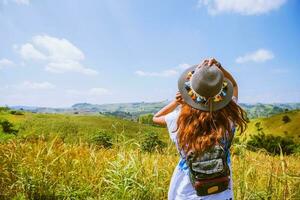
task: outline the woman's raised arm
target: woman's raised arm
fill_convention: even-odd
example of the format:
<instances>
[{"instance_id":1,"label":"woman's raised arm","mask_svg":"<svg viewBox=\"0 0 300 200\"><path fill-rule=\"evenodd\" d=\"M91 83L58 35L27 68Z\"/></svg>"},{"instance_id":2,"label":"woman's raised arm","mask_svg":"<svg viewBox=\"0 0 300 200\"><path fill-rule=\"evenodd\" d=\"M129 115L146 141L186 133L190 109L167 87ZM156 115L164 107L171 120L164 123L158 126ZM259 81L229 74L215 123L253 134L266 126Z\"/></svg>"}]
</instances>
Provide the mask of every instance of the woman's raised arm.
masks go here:
<instances>
[{"instance_id":1,"label":"woman's raised arm","mask_svg":"<svg viewBox=\"0 0 300 200\"><path fill-rule=\"evenodd\" d=\"M165 116L171 112L176 109L177 106L181 104L183 100L182 99L181 94L178 92L177 91L176 97L177 98L170 103L164 107L154 115L153 120L154 123L160 125L166 125Z\"/></svg>"},{"instance_id":2,"label":"woman's raised arm","mask_svg":"<svg viewBox=\"0 0 300 200\"><path fill-rule=\"evenodd\" d=\"M208 60L208 65L211 66L214 64L219 67L219 69L223 72L224 76L232 82L233 86L233 96L237 98L235 99L238 99L238 86L236 81L230 73L222 67L222 65L214 58L212 58Z\"/></svg>"},{"instance_id":3,"label":"woman's raised arm","mask_svg":"<svg viewBox=\"0 0 300 200\"><path fill-rule=\"evenodd\" d=\"M231 81L233 85L233 96L237 98L235 99L238 99L238 87L237 83L231 74L221 66L220 67L220 68L222 71L225 77Z\"/></svg>"}]
</instances>

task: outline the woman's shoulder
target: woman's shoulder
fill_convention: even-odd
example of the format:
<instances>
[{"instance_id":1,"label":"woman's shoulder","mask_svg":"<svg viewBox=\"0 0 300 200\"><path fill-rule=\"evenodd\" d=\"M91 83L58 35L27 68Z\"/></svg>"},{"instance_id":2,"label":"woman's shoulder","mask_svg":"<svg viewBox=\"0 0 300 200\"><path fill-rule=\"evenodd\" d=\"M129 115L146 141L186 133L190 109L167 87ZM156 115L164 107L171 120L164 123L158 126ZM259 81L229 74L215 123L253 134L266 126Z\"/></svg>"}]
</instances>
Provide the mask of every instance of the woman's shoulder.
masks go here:
<instances>
[{"instance_id":1,"label":"woman's shoulder","mask_svg":"<svg viewBox=\"0 0 300 200\"><path fill-rule=\"evenodd\" d=\"M177 120L179 116L181 108L179 105L175 110L165 116L165 119L167 127L169 134L170 137L172 141L176 143L177 127Z\"/></svg>"},{"instance_id":2,"label":"woman's shoulder","mask_svg":"<svg viewBox=\"0 0 300 200\"><path fill-rule=\"evenodd\" d=\"M177 124L177 120L179 116L181 108L181 106L177 106L177 108L176 109L165 116L165 119L168 129L170 128L174 128L175 124Z\"/></svg>"}]
</instances>

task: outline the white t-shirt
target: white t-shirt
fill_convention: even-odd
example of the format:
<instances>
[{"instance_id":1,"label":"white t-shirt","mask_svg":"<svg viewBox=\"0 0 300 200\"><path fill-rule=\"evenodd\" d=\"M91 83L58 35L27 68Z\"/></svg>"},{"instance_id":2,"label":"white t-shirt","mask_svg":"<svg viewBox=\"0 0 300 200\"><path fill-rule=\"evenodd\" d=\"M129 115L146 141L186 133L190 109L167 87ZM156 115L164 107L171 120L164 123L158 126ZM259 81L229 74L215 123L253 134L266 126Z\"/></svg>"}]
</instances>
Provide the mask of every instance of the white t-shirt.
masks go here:
<instances>
[{"instance_id":1,"label":"white t-shirt","mask_svg":"<svg viewBox=\"0 0 300 200\"><path fill-rule=\"evenodd\" d=\"M180 160L173 173L170 184L168 195L168 200L233 200L232 179L230 179L230 183L228 189L220 193L201 197L202 196L197 196L196 192L191 183L189 177L189 170L185 159L180 156ZM167 124L168 131L171 139L175 144L178 150L177 136L177 132L173 132L177 130L177 120L180 113L180 105L172 112L165 116L165 120ZM227 161L230 168L231 173L231 169L230 152Z\"/></svg>"}]
</instances>

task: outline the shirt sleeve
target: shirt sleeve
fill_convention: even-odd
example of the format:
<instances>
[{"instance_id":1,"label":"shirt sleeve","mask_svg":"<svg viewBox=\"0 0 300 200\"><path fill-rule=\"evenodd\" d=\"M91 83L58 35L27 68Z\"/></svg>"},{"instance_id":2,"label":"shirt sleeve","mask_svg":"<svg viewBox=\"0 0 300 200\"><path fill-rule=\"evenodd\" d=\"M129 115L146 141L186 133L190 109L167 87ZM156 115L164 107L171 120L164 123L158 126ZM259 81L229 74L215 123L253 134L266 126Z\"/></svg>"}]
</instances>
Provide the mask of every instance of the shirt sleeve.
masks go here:
<instances>
[{"instance_id":1,"label":"shirt sleeve","mask_svg":"<svg viewBox=\"0 0 300 200\"><path fill-rule=\"evenodd\" d=\"M169 134L170 137L173 142L176 143L177 127L177 120L179 115L179 111L180 112L178 108L176 109L172 112L168 114L165 116L165 120L167 125L167 127Z\"/></svg>"}]
</instances>

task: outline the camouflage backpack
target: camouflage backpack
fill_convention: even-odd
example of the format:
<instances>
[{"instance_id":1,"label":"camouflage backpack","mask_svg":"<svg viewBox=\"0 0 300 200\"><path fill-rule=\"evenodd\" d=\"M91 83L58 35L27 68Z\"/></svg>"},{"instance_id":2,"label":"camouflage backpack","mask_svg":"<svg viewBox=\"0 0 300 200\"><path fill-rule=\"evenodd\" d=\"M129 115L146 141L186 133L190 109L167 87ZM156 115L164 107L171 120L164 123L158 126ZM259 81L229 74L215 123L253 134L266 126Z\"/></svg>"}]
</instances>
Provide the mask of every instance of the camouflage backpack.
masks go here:
<instances>
[{"instance_id":1,"label":"camouflage backpack","mask_svg":"<svg viewBox=\"0 0 300 200\"><path fill-rule=\"evenodd\" d=\"M198 196L205 196L222 192L228 189L230 178L230 170L227 161L229 154L228 150L230 146L232 138L228 140L224 140L227 142L227 145L216 144L209 149L199 155L198 155L193 152L188 153L186 158L189 169L190 180L197 193Z\"/></svg>"}]
</instances>

